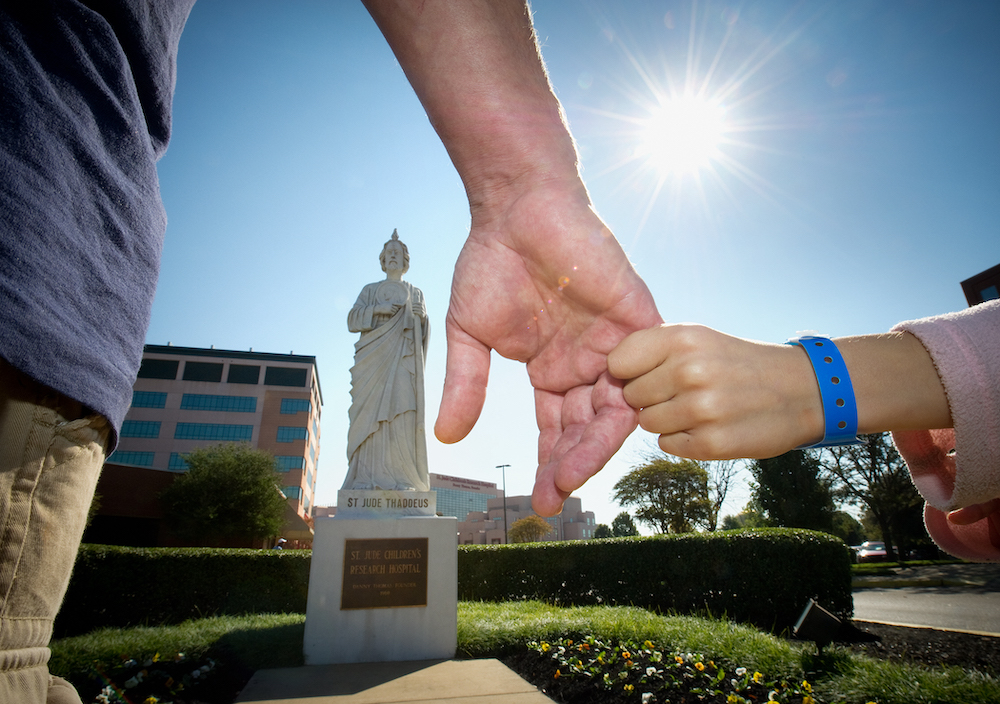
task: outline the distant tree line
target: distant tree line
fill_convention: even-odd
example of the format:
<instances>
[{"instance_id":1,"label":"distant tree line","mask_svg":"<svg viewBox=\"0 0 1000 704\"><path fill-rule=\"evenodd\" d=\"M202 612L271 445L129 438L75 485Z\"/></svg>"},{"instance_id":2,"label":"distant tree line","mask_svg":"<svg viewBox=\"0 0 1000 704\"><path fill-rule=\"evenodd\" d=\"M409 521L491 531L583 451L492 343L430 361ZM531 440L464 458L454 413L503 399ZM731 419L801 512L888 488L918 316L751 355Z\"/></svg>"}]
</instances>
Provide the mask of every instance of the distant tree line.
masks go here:
<instances>
[{"instance_id":1,"label":"distant tree line","mask_svg":"<svg viewBox=\"0 0 1000 704\"><path fill-rule=\"evenodd\" d=\"M723 529L767 526L805 528L835 534L854 546L867 538L885 540L890 559L910 554L914 549L932 546L922 524L923 502L888 434L861 435L862 444L831 448L794 450L774 458L749 461L746 466L752 476L751 498L743 513L721 519ZM738 461L702 462L652 453L615 483L613 497L620 505L634 509L635 519L658 533L674 533L698 530L713 531L720 525L720 512L739 465ZM860 511L860 522L844 509ZM607 537L598 525L599 537Z\"/></svg>"}]
</instances>

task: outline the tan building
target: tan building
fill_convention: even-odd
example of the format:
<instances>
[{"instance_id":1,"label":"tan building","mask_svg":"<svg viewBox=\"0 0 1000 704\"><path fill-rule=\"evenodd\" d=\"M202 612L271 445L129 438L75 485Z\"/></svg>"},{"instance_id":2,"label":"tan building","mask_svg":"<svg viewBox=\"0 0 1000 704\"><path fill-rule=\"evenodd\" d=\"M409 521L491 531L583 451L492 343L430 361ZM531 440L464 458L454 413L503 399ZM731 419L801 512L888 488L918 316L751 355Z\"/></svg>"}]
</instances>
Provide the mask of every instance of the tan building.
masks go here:
<instances>
[{"instance_id":1,"label":"tan building","mask_svg":"<svg viewBox=\"0 0 1000 704\"><path fill-rule=\"evenodd\" d=\"M187 468L183 455L197 448L226 442L243 443L274 454L279 468L278 483L289 504L286 539L311 540L311 531L306 520L311 517L320 451L320 421L322 398L315 357L309 356L166 346L147 345L133 392L133 401L123 424L118 448L108 459L112 464L179 473Z\"/></svg>"},{"instance_id":2,"label":"tan building","mask_svg":"<svg viewBox=\"0 0 1000 704\"><path fill-rule=\"evenodd\" d=\"M514 496L504 499L500 491L501 496L487 500L487 510L468 513L464 520L458 523L459 544L504 544L506 540L506 533L515 521L533 514L530 496ZM591 511L583 511L581 499L572 496L565 501L562 512L557 516L546 518L554 530L541 540L545 541L578 540L591 539L596 528L595 514ZM504 520L505 503L506 505L506 528Z\"/></svg>"}]
</instances>

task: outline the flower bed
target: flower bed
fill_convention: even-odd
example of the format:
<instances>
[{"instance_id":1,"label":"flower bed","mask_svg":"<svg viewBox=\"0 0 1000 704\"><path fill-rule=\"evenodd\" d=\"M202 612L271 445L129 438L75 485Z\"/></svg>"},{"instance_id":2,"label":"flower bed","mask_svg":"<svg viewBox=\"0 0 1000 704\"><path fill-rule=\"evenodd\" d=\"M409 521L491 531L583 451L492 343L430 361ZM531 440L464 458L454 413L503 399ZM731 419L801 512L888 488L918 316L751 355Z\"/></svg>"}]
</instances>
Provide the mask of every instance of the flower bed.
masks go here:
<instances>
[{"instance_id":1,"label":"flower bed","mask_svg":"<svg viewBox=\"0 0 1000 704\"><path fill-rule=\"evenodd\" d=\"M590 704L609 704L626 701L654 704L660 702L683 703L736 704L769 701L785 704L815 704L810 683L806 681L796 682L769 679L765 674L737 666L728 671L725 665L707 659L699 653L661 651L649 639L640 644L629 642L605 642L590 635L580 638L567 638L551 641L532 641L516 667L524 677L526 665L531 668L531 681L560 702L586 702Z\"/></svg>"}]
</instances>

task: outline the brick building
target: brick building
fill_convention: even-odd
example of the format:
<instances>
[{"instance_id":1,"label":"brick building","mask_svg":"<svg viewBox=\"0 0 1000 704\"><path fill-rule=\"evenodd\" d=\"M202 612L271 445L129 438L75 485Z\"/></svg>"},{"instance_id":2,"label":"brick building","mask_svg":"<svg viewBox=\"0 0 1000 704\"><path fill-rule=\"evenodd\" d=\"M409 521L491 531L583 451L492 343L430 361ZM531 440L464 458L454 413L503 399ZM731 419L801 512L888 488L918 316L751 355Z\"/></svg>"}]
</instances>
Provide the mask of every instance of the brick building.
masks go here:
<instances>
[{"instance_id":1,"label":"brick building","mask_svg":"<svg viewBox=\"0 0 1000 704\"><path fill-rule=\"evenodd\" d=\"M312 539L309 523L313 506L320 450L320 421L322 397L315 357L309 356L166 346L147 345L133 392L133 401L122 427L119 445L106 464L119 468L109 472L98 488L100 495L118 496L120 492L107 483L128 480L137 505L144 504L143 486L161 488L168 479L156 474L185 471L185 454L199 447L227 442L242 443L273 453L278 464L277 484L288 501L285 538L304 542ZM94 523L95 529L114 522L112 512L122 513L120 499L102 509Z\"/></svg>"}]
</instances>

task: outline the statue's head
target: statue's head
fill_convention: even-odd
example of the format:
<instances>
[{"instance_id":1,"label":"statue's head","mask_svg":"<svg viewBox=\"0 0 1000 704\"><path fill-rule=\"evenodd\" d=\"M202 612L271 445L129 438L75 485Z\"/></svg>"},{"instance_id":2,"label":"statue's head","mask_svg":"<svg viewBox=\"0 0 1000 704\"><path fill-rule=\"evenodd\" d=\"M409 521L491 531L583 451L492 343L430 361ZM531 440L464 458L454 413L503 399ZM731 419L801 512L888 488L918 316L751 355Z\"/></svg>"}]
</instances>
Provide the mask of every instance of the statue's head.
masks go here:
<instances>
[{"instance_id":1,"label":"statue's head","mask_svg":"<svg viewBox=\"0 0 1000 704\"><path fill-rule=\"evenodd\" d=\"M397 230L394 229L391 239L386 242L380 255L380 263L383 271L386 271L386 258L391 248L395 248L402 253L402 273L407 273L409 266L409 257L408 250L405 244L399 239Z\"/></svg>"}]
</instances>

